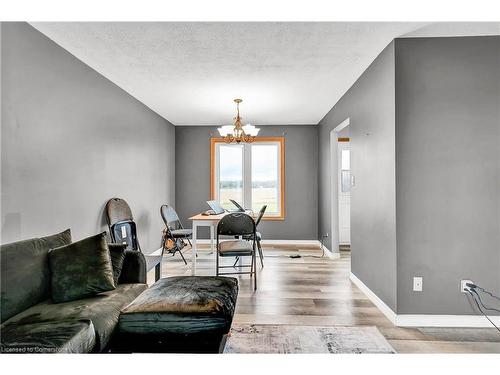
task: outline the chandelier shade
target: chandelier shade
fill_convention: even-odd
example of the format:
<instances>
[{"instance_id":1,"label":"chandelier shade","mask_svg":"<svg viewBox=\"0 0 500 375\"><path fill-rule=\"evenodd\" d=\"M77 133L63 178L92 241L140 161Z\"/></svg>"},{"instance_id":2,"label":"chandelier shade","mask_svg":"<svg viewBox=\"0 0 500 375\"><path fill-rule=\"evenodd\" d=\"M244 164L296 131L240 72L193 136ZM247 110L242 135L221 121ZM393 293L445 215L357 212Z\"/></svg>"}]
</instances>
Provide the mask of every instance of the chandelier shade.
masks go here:
<instances>
[{"instance_id":1,"label":"chandelier shade","mask_svg":"<svg viewBox=\"0 0 500 375\"><path fill-rule=\"evenodd\" d=\"M239 112L239 105L242 101L242 99L234 99L234 101L237 105L237 114L234 120L234 125L223 125L217 129L221 137L223 137L226 143L231 143L235 142L237 143L244 142L251 143L258 134L260 129L250 124L242 126L241 122L241 118Z\"/></svg>"}]
</instances>

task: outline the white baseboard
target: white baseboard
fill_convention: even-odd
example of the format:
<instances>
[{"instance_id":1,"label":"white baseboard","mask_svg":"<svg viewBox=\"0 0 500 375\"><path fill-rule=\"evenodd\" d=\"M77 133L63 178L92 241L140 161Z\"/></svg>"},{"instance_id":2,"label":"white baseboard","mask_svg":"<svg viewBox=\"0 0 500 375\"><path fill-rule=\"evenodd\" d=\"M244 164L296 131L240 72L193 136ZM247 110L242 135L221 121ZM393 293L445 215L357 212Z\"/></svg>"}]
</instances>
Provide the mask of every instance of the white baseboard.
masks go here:
<instances>
[{"instance_id":1,"label":"white baseboard","mask_svg":"<svg viewBox=\"0 0 500 375\"><path fill-rule=\"evenodd\" d=\"M399 314L397 317L397 326L404 327L447 327L470 328L494 328L490 322L482 315L445 315L403 314ZM489 318L498 326L500 323L500 316L490 316Z\"/></svg>"},{"instance_id":2,"label":"white baseboard","mask_svg":"<svg viewBox=\"0 0 500 375\"><path fill-rule=\"evenodd\" d=\"M325 255L326 256L331 259L339 259L340 257L340 252L333 252L325 246L323 244L323 247L325 251L324 253ZM321 247L321 243L319 240L318 242Z\"/></svg>"},{"instance_id":3,"label":"white baseboard","mask_svg":"<svg viewBox=\"0 0 500 375\"><path fill-rule=\"evenodd\" d=\"M268 239L264 239L263 238L262 243L263 244L271 245L276 244L305 245L314 245L321 246L321 245L320 241L316 240L278 240ZM210 244L210 239L197 239L197 243L204 244Z\"/></svg>"},{"instance_id":4,"label":"white baseboard","mask_svg":"<svg viewBox=\"0 0 500 375\"><path fill-rule=\"evenodd\" d=\"M318 240L276 240L269 239L265 240L261 240L263 245L277 245L281 244L286 245L300 245L317 246L321 247L321 242ZM340 258L340 252L333 252L327 248L328 247L323 246L325 251L325 256L331 259L336 259ZM207 245L205 244L210 244L210 239L197 239L197 243Z\"/></svg>"},{"instance_id":5,"label":"white baseboard","mask_svg":"<svg viewBox=\"0 0 500 375\"><path fill-rule=\"evenodd\" d=\"M443 315L421 314L397 314L388 306L372 291L358 278L351 272L350 279L381 311L394 325L401 327L449 327L472 328L492 328L491 324L483 315ZM495 324L500 325L500 316L490 316L490 318Z\"/></svg>"},{"instance_id":6,"label":"white baseboard","mask_svg":"<svg viewBox=\"0 0 500 375\"><path fill-rule=\"evenodd\" d=\"M358 278L351 272L350 275L350 280L370 299L381 311L392 323L396 325L397 317L396 313L384 302L373 292Z\"/></svg>"},{"instance_id":7,"label":"white baseboard","mask_svg":"<svg viewBox=\"0 0 500 375\"><path fill-rule=\"evenodd\" d=\"M279 244L302 245L317 246L321 247L322 243L318 240L262 240L262 244L265 245ZM333 252L323 245L323 247L325 251L325 256L332 259L336 259L340 258L340 253L338 252Z\"/></svg>"}]
</instances>

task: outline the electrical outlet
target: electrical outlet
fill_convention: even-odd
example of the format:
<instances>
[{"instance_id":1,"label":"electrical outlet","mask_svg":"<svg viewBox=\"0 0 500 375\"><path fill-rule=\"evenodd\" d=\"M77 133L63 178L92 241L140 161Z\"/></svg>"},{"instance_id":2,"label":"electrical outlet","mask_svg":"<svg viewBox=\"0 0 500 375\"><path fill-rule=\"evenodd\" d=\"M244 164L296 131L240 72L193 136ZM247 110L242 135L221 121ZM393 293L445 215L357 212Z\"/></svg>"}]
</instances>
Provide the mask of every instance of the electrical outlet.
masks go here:
<instances>
[{"instance_id":1,"label":"electrical outlet","mask_svg":"<svg viewBox=\"0 0 500 375\"><path fill-rule=\"evenodd\" d=\"M469 288L465 285L468 284L473 284L473 281L463 279L465 280L461 280L460 287L460 291L463 293L468 293L466 289L468 289Z\"/></svg>"},{"instance_id":2,"label":"electrical outlet","mask_svg":"<svg viewBox=\"0 0 500 375\"><path fill-rule=\"evenodd\" d=\"M417 291L419 292L423 290L423 277L414 277L413 280L413 291Z\"/></svg>"}]
</instances>

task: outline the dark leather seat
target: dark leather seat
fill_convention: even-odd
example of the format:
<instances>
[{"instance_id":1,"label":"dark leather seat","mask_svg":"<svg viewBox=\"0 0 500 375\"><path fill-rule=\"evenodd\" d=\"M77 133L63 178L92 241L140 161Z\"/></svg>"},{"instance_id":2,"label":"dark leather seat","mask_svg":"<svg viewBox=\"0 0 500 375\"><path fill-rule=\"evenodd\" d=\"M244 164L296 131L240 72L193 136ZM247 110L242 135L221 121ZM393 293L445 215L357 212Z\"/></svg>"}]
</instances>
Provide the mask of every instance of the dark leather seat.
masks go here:
<instances>
[{"instance_id":1,"label":"dark leather seat","mask_svg":"<svg viewBox=\"0 0 500 375\"><path fill-rule=\"evenodd\" d=\"M90 353L94 349L96 338L95 340L94 326L90 320L67 320L69 321L47 322L7 326L2 328L1 341L1 352L6 354L9 353L65 353L69 354L80 353Z\"/></svg>"},{"instance_id":2,"label":"dark leather seat","mask_svg":"<svg viewBox=\"0 0 500 375\"><path fill-rule=\"evenodd\" d=\"M11 326L17 328L27 325L39 324L43 323L53 325L66 320L89 320L93 323L93 327L96 337L96 343L95 351L101 351L106 348L109 342L119 318L121 308L127 305L131 302L141 293L147 288L147 284L119 284L115 290L107 292L88 298L68 302L58 303L53 303L50 299L35 305L14 316L5 322L5 327ZM2 327L2 337L4 332Z\"/></svg>"}]
</instances>

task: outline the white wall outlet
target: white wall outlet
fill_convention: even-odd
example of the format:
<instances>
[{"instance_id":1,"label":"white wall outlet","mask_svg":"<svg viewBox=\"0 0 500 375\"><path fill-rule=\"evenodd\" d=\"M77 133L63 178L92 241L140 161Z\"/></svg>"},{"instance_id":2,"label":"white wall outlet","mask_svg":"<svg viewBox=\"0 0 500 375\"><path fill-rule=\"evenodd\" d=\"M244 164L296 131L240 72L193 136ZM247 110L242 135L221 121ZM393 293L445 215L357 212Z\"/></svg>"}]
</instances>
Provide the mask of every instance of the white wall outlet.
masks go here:
<instances>
[{"instance_id":1,"label":"white wall outlet","mask_svg":"<svg viewBox=\"0 0 500 375\"><path fill-rule=\"evenodd\" d=\"M462 280L461 279L460 287L460 291L463 293L469 293L467 292L468 286L467 288L466 284L472 284L474 283L470 280L464 280L466 279Z\"/></svg>"},{"instance_id":2,"label":"white wall outlet","mask_svg":"<svg viewBox=\"0 0 500 375\"><path fill-rule=\"evenodd\" d=\"M413 291L417 291L419 292L423 290L423 277L414 277L413 280Z\"/></svg>"}]
</instances>

